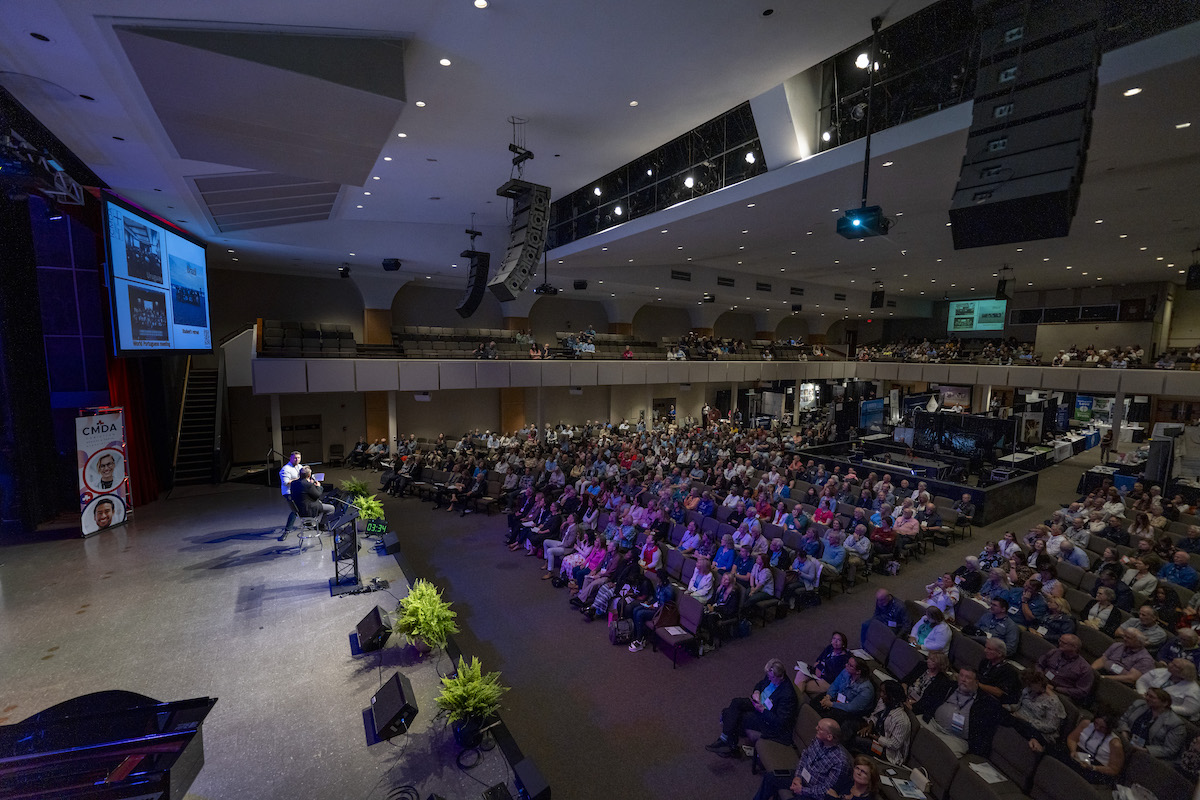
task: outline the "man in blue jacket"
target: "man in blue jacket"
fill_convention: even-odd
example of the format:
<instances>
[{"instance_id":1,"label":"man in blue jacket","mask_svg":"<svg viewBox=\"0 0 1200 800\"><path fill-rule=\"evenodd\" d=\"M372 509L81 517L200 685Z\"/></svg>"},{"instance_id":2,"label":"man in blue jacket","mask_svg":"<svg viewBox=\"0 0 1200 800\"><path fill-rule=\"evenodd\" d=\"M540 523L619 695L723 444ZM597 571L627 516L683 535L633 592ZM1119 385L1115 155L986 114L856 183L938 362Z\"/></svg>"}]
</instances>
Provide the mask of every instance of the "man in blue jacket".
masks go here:
<instances>
[{"instance_id":1,"label":"man in blue jacket","mask_svg":"<svg viewBox=\"0 0 1200 800\"><path fill-rule=\"evenodd\" d=\"M734 698L721 714L722 734L716 741L706 746L707 750L726 758L736 756L738 752L738 737L747 730L758 730L764 738L791 744L795 721L798 715L798 698L794 686L788 677L786 668L779 658L771 658L764 667L765 675L756 685L749 698L742 697Z\"/></svg>"},{"instance_id":2,"label":"man in blue jacket","mask_svg":"<svg viewBox=\"0 0 1200 800\"><path fill-rule=\"evenodd\" d=\"M877 619L886 625L895 633L905 632L909 630L910 626L904 606L886 589L879 589L876 594L876 603L873 616L862 624L860 632L860 645L864 644L867 630L872 620Z\"/></svg>"}]
</instances>

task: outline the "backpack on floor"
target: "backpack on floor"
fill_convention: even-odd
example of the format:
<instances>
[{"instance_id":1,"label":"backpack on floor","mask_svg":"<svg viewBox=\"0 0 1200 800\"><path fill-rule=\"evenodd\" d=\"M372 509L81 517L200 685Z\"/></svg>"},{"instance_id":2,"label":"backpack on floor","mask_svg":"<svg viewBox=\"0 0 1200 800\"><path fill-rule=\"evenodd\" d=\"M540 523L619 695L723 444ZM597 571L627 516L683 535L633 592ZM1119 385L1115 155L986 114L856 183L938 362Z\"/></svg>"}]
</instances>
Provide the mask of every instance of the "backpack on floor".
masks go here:
<instances>
[{"instance_id":1,"label":"backpack on floor","mask_svg":"<svg viewBox=\"0 0 1200 800\"><path fill-rule=\"evenodd\" d=\"M632 641L633 627L633 623L631 619L615 616L609 621L608 632L610 643L614 645L627 645Z\"/></svg>"}]
</instances>

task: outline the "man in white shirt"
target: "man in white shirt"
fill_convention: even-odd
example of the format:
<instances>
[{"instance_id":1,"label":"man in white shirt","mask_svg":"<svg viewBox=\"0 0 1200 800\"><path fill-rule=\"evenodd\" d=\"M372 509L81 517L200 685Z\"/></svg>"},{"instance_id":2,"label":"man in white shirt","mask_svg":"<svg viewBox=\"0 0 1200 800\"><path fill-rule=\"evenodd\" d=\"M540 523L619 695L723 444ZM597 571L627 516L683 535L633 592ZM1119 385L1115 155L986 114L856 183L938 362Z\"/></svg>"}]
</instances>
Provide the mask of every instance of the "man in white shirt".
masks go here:
<instances>
[{"instance_id":1,"label":"man in white shirt","mask_svg":"<svg viewBox=\"0 0 1200 800\"><path fill-rule=\"evenodd\" d=\"M288 461L284 464L279 473L283 498L290 498L290 488L293 481L299 478L302 466L301 459L301 453L293 450ZM293 506L288 518L285 530L291 530L297 518L297 514Z\"/></svg>"}]
</instances>

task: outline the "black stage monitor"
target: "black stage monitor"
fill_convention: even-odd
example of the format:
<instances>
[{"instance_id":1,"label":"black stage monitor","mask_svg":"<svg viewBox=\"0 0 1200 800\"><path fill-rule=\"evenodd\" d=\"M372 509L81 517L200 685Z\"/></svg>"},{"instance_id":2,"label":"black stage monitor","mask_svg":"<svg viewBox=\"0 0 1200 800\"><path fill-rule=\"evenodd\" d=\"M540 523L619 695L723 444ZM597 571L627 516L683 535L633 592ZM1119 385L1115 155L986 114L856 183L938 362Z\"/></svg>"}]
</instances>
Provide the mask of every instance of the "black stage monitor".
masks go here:
<instances>
[{"instance_id":1,"label":"black stage monitor","mask_svg":"<svg viewBox=\"0 0 1200 800\"><path fill-rule=\"evenodd\" d=\"M408 731L418 712L413 691L409 681L402 673L397 672L371 697L371 708L376 734L380 740L389 739L403 732Z\"/></svg>"},{"instance_id":2,"label":"black stage monitor","mask_svg":"<svg viewBox=\"0 0 1200 800\"><path fill-rule=\"evenodd\" d=\"M360 649L365 652L378 650L385 644L391 633L388 616L380 606L376 605L357 625L357 632Z\"/></svg>"},{"instance_id":3,"label":"black stage monitor","mask_svg":"<svg viewBox=\"0 0 1200 800\"><path fill-rule=\"evenodd\" d=\"M513 767L515 785L522 800L551 800L551 791L549 785L532 759L525 758Z\"/></svg>"}]
</instances>

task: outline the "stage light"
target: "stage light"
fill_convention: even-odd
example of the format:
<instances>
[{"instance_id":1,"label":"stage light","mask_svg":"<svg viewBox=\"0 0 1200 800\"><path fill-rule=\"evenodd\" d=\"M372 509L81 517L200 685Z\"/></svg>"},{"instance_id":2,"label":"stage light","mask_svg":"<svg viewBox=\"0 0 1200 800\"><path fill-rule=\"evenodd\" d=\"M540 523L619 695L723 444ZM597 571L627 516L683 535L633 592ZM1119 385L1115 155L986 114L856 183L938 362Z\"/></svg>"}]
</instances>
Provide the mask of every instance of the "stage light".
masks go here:
<instances>
[{"instance_id":1,"label":"stage light","mask_svg":"<svg viewBox=\"0 0 1200 800\"><path fill-rule=\"evenodd\" d=\"M870 63L870 56L866 53L860 53L856 59L855 66L860 69L867 69Z\"/></svg>"},{"instance_id":2,"label":"stage light","mask_svg":"<svg viewBox=\"0 0 1200 800\"><path fill-rule=\"evenodd\" d=\"M831 139L831 132L827 130L822 133L822 137L821 137L824 142L829 142Z\"/></svg>"},{"instance_id":3,"label":"stage light","mask_svg":"<svg viewBox=\"0 0 1200 800\"><path fill-rule=\"evenodd\" d=\"M614 214L617 216L621 216L623 213L622 206L618 205L614 207Z\"/></svg>"},{"instance_id":4,"label":"stage light","mask_svg":"<svg viewBox=\"0 0 1200 800\"><path fill-rule=\"evenodd\" d=\"M686 188L693 188L695 182L694 181L693 177L689 176L684 180L684 184Z\"/></svg>"},{"instance_id":5,"label":"stage light","mask_svg":"<svg viewBox=\"0 0 1200 800\"><path fill-rule=\"evenodd\" d=\"M746 162L750 164L754 164L756 160L755 154L752 152L747 152L745 155Z\"/></svg>"},{"instance_id":6,"label":"stage light","mask_svg":"<svg viewBox=\"0 0 1200 800\"><path fill-rule=\"evenodd\" d=\"M877 206L868 206L849 211L837 221L837 233L846 238L864 238L870 236L886 236L892 222L883 215L881 207Z\"/></svg>"}]
</instances>

